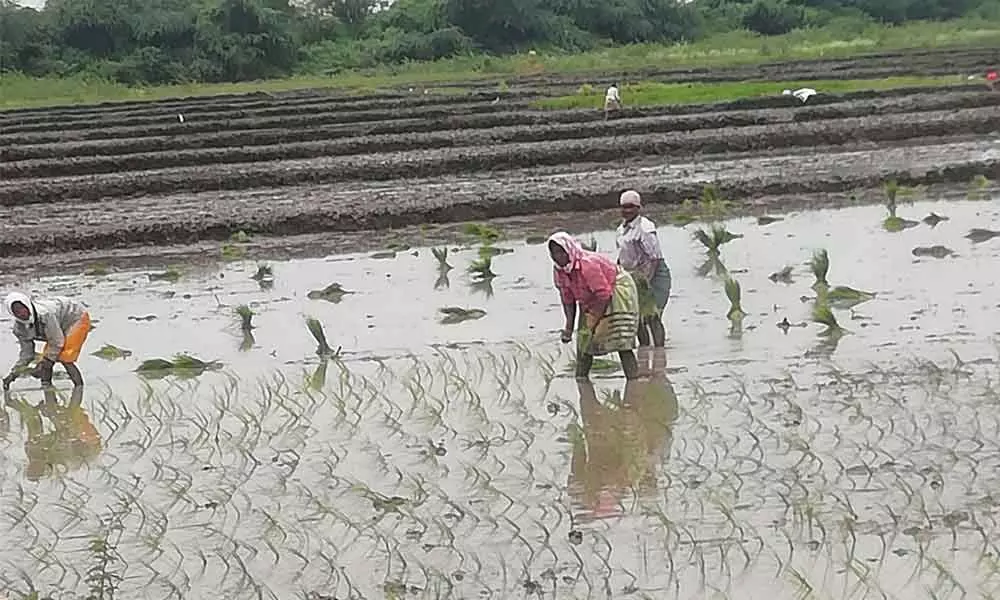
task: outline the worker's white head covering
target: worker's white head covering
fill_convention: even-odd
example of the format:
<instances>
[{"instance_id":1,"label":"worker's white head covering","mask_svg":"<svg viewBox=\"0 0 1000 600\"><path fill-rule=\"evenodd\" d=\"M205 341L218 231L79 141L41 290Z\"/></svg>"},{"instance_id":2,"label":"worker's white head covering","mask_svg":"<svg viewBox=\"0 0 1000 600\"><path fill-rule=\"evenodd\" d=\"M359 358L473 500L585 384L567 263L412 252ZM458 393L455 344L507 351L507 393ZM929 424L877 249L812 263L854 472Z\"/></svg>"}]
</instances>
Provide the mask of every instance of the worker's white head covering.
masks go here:
<instances>
[{"instance_id":1,"label":"worker's white head covering","mask_svg":"<svg viewBox=\"0 0 1000 600\"><path fill-rule=\"evenodd\" d=\"M633 190L627 190L620 195L620 206L630 206L641 207L641 197L639 193Z\"/></svg>"},{"instance_id":2,"label":"worker's white head covering","mask_svg":"<svg viewBox=\"0 0 1000 600\"><path fill-rule=\"evenodd\" d=\"M8 312L17 320L23 323L32 324L35 319L35 311L33 305L29 296L20 292L10 292L6 298L4 304ZM29 312L29 317L26 321L19 318L14 314L13 307L14 303L19 303L25 306Z\"/></svg>"}]
</instances>

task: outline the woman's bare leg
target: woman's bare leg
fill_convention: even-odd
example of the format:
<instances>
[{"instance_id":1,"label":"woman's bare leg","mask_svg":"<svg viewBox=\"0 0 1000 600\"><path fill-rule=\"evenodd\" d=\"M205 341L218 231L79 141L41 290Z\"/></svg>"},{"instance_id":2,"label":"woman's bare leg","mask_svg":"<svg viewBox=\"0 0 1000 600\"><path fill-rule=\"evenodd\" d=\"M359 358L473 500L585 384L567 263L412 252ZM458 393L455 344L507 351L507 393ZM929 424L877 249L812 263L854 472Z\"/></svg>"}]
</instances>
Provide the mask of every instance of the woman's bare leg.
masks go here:
<instances>
[{"instance_id":1,"label":"woman's bare leg","mask_svg":"<svg viewBox=\"0 0 1000 600\"><path fill-rule=\"evenodd\" d=\"M637 379L639 375L639 365L635 354L632 350L620 351L619 355L623 370L627 380Z\"/></svg>"}]
</instances>

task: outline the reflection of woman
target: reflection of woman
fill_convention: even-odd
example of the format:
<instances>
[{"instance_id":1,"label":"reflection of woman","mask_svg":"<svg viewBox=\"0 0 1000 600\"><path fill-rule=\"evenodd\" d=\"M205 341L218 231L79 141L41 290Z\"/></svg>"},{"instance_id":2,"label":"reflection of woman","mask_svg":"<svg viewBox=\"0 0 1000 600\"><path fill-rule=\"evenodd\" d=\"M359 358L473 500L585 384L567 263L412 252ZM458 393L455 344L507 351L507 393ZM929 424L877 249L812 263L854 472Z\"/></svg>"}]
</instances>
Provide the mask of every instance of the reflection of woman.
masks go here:
<instances>
[{"instance_id":1,"label":"reflection of woman","mask_svg":"<svg viewBox=\"0 0 1000 600\"><path fill-rule=\"evenodd\" d=\"M582 507L587 517L600 518L619 514L621 499L627 490L634 490L638 496L648 496L656 492L656 463L669 449L672 437L672 426L678 411L676 395L670 382L662 375L646 380L631 380L626 383L624 397L616 391L611 399L603 405L598 400L594 386L590 381L578 380L583 427L570 434L573 442L569 487L571 494Z\"/></svg>"},{"instance_id":2,"label":"reflection of woman","mask_svg":"<svg viewBox=\"0 0 1000 600\"><path fill-rule=\"evenodd\" d=\"M27 479L34 481L51 474L58 464L69 469L80 467L99 454L102 448L101 436L82 407L83 386L77 386L73 389L68 405L64 406L60 403L53 388L47 388L44 392L44 400L39 406L33 406L21 399L7 402L19 413L27 431L25 450L28 462L25 472ZM45 433L43 415L52 424L52 431Z\"/></svg>"}]
</instances>

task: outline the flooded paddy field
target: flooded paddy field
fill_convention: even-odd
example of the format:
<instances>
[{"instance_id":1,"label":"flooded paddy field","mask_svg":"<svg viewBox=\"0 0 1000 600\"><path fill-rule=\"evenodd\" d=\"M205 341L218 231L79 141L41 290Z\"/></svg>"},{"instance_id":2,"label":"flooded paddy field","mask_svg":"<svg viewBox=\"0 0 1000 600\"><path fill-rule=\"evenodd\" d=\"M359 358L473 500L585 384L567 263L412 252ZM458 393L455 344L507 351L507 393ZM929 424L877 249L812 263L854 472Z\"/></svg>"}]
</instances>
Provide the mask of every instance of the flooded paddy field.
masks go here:
<instances>
[{"instance_id":1,"label":"flooded paddy field","mask_svg":"<svg viewBox=\"0 0 1000 600\"><path fill-rule=\"evenodd\" d=\"M647 376L628 385L613 365L596 369L589 385L571 378L572 350L557 341L562 317L543 244L500 224L491 285L473 284L467 271L479 244L449 244L447 273L426 246L278 261L252 244L240 259L172 265L155 256L147 267L21 278L24 289L77 296L89 305L96 323L80 364L88 385L74 398L60 381L58 398L46 398L31 380L17 382L4 411L0 459L0 590L12 597L63 598L99 593L120 598L919 598L991 597L997 588L997 329L1000 292L993 276L1000 240L972 229L999 229L1000 209L985 185L956 200L929 190L897 190L899 227L888 227L886 207L871 205L721 220L716 224L743 236L721 246L715 259L692 236L705 222L658 228L675 281L667 313L668 348L641 355ZM814 278L807 263L818 248L828 251L828 283L875 294L865 302L833 310L844 334L823 337L824 326L811 321ZM218 363L205 371L135 373L142 361L186 353ZM562 224L611 253L614 232L585 219ZM319 318L340 357L321 361L303 320ZM726 319L725 274L740 282L745 318L736 326ZM252 310L252 339L240 332L239 306ZM459 322L445 323L444 307L461 307ZM14 360L13 344L0 346L0 362Z\"/></svg>"}]
</instances>

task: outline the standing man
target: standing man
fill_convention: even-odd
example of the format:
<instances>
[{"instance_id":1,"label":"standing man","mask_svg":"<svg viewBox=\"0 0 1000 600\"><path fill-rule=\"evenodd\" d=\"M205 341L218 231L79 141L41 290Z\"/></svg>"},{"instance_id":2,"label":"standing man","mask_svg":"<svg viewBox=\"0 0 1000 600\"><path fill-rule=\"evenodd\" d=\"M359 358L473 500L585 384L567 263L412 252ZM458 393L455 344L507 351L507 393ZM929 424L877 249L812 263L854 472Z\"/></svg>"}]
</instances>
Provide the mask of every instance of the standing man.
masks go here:
<instances>
[{"instance_id":1,"label":"standing man","mask_svg":"<svg viewBox=\"0 0 1000 600\"><path fill-rule=\"evenodd\" d=\"M617 229L617 246L619 250L618 263L633 275L640 293L640 320L638 336L640 346L649 346L651 337L654 347L664 347L666 334L662 318L662 313L668 301L672 283L670 271L663 257L655 225L651 220L641 215L641 198L639 193L629 189L620 195L621 212L623 220Z\"/></svg>"},{"instance_id":2,"label":"standing man","mask_svg":"<svg viewBox=\"0 0 1000 600\"><path fill-rule=\"evenodd\" d=\"M620 96L618 84L614 83L607 88L604 105L605 120L607 120L611 110L620 110L623 106Z\"/></svg>"},{"instance_id":3,"label":"standing man","mask_svg":"<svg viewBox=\"0 0 1000 600\"><path fill-rule=\"evenodd\" d=\"M9 374L2 380L3 390L9 389L11 383L24 373L25 368L35 359L35 341L45 341L42 359L30 374L40 379L43 386L51 386L54 364L61 363L75 386L83 386L83 378L76 364L91 327L90 315L81 303L66 297L32 298L23 293L15 292L6 297L5 306L14 319L13 331L20 348L19 357Z\"/></svg>"}]
</instances>

